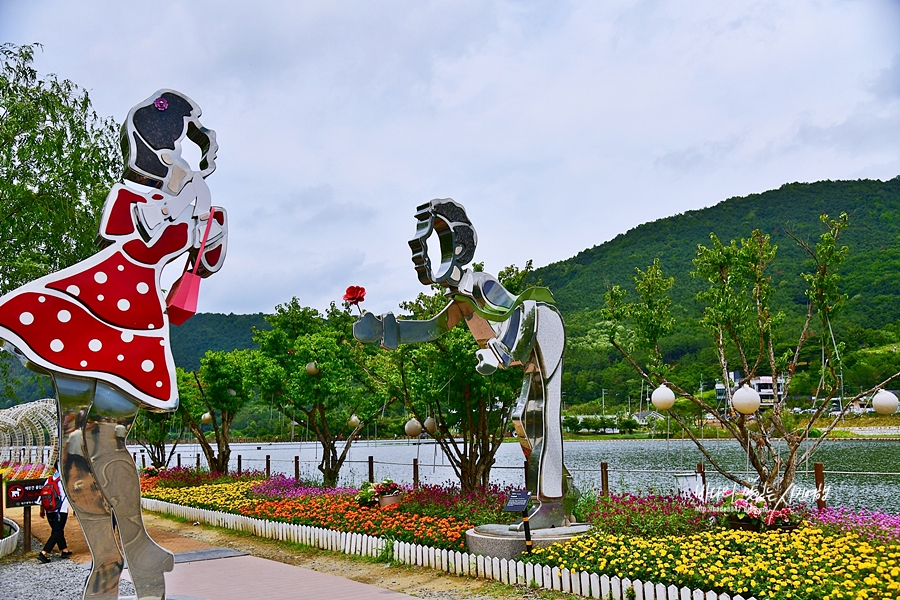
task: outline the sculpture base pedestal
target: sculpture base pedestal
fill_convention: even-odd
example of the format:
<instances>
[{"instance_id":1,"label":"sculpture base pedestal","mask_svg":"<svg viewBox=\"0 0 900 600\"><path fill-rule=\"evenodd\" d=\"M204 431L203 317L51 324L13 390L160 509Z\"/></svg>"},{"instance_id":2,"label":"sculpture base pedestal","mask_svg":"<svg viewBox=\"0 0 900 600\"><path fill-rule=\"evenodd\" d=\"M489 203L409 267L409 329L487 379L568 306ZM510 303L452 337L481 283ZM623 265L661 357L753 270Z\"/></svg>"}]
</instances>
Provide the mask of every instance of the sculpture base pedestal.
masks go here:
<instances>
[{"instance_id":1,"label":"sculpture base pedestal","mask_svg":"<svg viewBox=\"0 0 900 600\"><path fill-rule=\"evenodd\" d=\"M466 532L466 541L470 553L499 558L507 560L517 558L526 551L524 532L510 531L509 525L489 524L479 526ZM591 529L591 525L582 524L565 527L531 530L531 535L534 548L548 546L558 542L567 541L576 536L586 533Z\"/></svg>"}]
</instances>

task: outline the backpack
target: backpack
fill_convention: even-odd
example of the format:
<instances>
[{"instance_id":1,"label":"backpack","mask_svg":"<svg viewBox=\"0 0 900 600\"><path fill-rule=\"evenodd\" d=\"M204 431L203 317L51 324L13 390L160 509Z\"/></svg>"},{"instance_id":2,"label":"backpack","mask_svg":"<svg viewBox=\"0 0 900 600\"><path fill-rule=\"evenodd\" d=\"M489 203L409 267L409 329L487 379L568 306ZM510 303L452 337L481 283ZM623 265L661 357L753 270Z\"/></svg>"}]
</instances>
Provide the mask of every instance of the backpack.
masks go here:
<instances>
[{"instance_id":1,"label":"backpack","mask_svg":"<svg viewBox=\"0 0 900 600\"><path fill-rule=\"evenodd\" d=\"M44 512L50 513L54 513L60 510L62 503L62 498L56 481L53 477L49 477L40 492L40 503Z\"/></svg>"}]
</instances>

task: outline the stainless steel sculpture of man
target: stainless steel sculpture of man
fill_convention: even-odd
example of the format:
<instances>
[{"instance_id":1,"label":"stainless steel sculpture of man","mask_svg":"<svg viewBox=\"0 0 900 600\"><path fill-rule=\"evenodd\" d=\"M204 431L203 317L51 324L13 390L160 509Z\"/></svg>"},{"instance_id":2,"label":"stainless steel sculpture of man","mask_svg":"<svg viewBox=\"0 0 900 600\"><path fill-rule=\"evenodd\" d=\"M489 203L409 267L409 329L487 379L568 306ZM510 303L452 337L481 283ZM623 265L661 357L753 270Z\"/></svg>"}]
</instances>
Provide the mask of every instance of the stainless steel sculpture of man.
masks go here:
<instances>
[{"instance_id":1,"label":"stainless steel sculpture of man","mask_svg":"<svg viewBox=\"0 0 900 600\"><path fill-rule=\"evenodd\" d=\"M511 293L492 275L464 268L474 257L477 235L462 205L450 199L437 199L418 207L416 235L409 243L419 280L425 285L438 284L445 288L445 295L452 300L440 314L427 321L397 320L391 312L376 318L372 313L364 313L353 328L355 338L364 343L378 343L386 349L397 349L400 344L433 341L464 319L481 349L477 353L477 371L484 375L515 366L521 366L525 373L521 394L514 407L512 419L528 463L527 483L536 503L529 519L532 528L562 527L568 523L562 500L572 481L563 464L563 448L560 421L562 369L565 338L563 318L552 305L553 297L546 288L532 287L517 296ZM438 235L442 261L437 271L433 269L426 242L433 233Z\"/></svg>"}]
</instances>

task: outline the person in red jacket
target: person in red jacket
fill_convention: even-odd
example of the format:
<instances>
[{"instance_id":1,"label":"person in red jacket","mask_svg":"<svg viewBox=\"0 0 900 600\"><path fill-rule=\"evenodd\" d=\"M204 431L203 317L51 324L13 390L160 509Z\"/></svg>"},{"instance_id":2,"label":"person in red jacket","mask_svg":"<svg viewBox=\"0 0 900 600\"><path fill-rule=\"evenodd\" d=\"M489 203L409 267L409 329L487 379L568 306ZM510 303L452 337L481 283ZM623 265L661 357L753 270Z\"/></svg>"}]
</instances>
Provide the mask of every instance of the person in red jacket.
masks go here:
<instances>
[{"instance_id":1,"label":"person in red jacket","mask_svg":"<svg viewBox=\"0 0 900 600\"><path fill-rule=\"evenodd\" d=\"M41 506L41 516L46 518L51 528L51 533L45 545L38 555L38 560L43 563L50 563L50 554L55 546L59 547L61 558L69 558L73 553L68 549L65 537L65 529L69 508L69 503L59 475L58 467L48 482L55 486L60 502L58 509L54 511L47 511Z\"/></svg>"},{"instance_id":2,"label":"person in red jacket","mask_svg":"<svg viewBox=\"0 0 900 600\"><path fill-rule=\"evenodd\" d=\"M227 240L226 211L212 205L205 178L214 171L217 148L215 133L200 124L200 108L191 99L173 90L161 90L130 110L121 131L125 168L122 182L111 187L100 221L101 251L77 264L24 285L0 298L0 338L29 368L51 376L59 404L62 482L89 544L94 561L84 597L116 595L123 561L112 526L114 518L139 598L164 598L164 572L173 569L173 556L149 539L141 519L139 478L134 463L121 441L130 429L140 406L153 411L173 411L179 406L174 364L169 341L169 315L159 279L164 266L186 255L185 277L207 277L219 270L224 260ZM196 143L203 155L196 171L182 158L182 142ZM187 319L181 310L179 320Z\"/></svg>"}]
</instances>

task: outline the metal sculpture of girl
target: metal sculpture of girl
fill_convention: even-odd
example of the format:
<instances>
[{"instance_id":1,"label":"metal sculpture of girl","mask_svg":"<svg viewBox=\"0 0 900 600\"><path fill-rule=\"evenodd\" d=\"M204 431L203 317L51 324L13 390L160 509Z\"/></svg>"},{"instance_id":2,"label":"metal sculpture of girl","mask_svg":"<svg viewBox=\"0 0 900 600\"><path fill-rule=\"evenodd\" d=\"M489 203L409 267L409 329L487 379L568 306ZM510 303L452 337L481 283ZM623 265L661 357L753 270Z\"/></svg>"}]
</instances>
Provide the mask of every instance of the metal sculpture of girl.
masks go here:
<instances>
[{"instance_id":1,"label":"metal sculpture of girl","mask_svg":"<svg viewBox=\"0 0 900 600\"><path fill-rule=\"evenodd\" d=\"M100 227L101 251L80 263L34 281L0 298L0 336L28 367L52 377L59 406L61 472L65 490L85 534L93 561L83 598L117 599L123 561L113 528L113 516L138 598L165 598L164 572L173 569L173 555L153 542L146 533L141 516L139 475L123 442L140 407L156 411L174 411L178 405L174 363L169 342L169 321L182 322L192 314L191 306L180 306L162 295L159 278L164 265L187 253L185 272L174 288L195 295L198 280L218 271L224 261L227 237L226 212L212 205L204 178L214 171L217 147L214 132L200 125L200 109L192 100L174 90L161 90L131 110L123 126L124 182L113 185L103 209ZM185 137L198 146L202 154L198 172L193 170L181 155Z\"/></svg>"},{"instance_id":2,"label":"metal sculpture of girl","mask_svg":"<svg viewBox=\"0 0 900 600\"><path fill-rule=\"evenodd\" d=\"M386 349L397 349L400 344L433 341L464 319L481 349L477 353L477 371L484 375L515 366L521 366L525 372L522 391L513 409L512 420L528 463L528 486L536 503L528 519L533 529L565 526L568 522L562 501L572 481L563 464L563 449L560 422L562 370L565 334L562 316L552 305L553 299L547 288L533 287L518 295L511 294L493 275L464 268L474 257L477 235L462 205L450 199L438 199L417 207L417 233L409 243L419 280L425 285L438 284L445 288L445 295L452 300L441 313L427 321L397 320L391 312L378 317L365 312L354 325L354 337L363 343L378 343ZM433 233L437 234L441 250L440 265L436 271L428 254L427 240Z\"/></svg>"}]
</instances>

